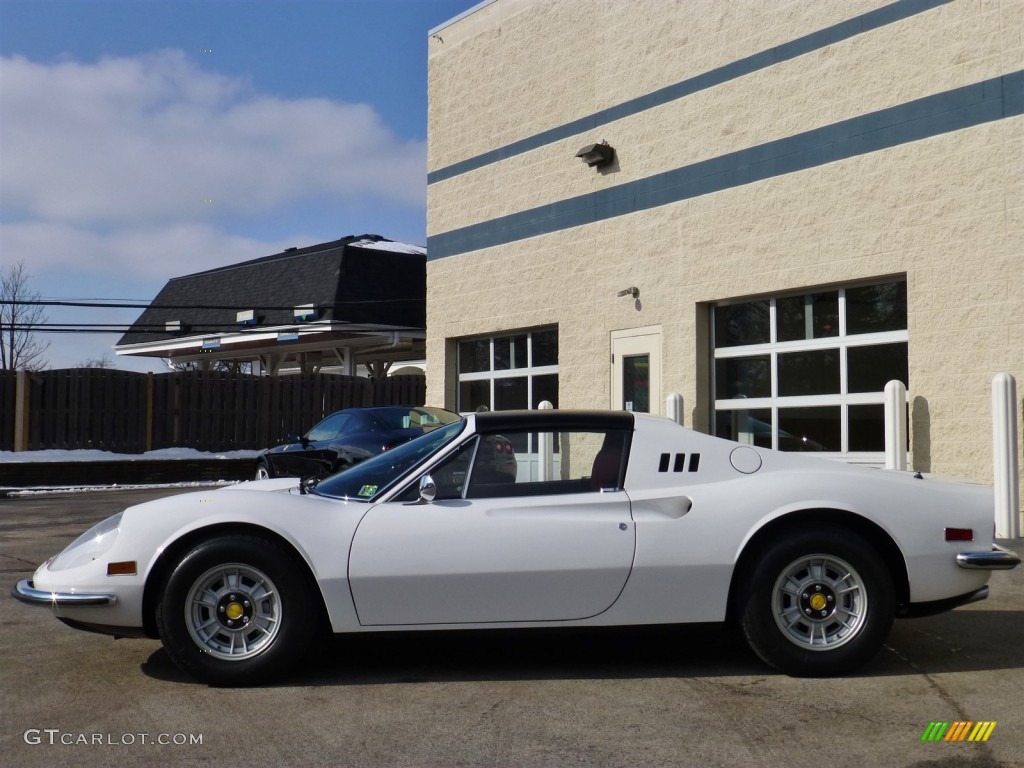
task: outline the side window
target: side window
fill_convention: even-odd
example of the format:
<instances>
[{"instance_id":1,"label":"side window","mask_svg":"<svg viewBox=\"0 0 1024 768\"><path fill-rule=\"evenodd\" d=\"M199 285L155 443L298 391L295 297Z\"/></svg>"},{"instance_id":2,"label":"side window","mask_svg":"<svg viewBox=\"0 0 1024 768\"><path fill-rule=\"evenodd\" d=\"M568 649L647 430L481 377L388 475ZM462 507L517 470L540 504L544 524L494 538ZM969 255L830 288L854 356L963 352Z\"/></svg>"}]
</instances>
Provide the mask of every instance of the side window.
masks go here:
<instances>
[{"instance_id":1,"label":"side window","mask_svg":"<svg viewBox=\"0 0 1024 768\"><path fill-rule=\"evenodd\" d=\"M502 433L482 436L469 475L467 498L487 498L566 494L621 490L629 432L619 430L599 431L578 430L549 433L506 431Z\"/></svg>"},{"instance_id":2,"label":"side window","mask_svg":"<svg viewBox=\"0 0 1024 768\"><path fill-rule=\"evenodd\" d=\"M311 441L321 441L335 438L346 424L350 418L350 414L339 413L331 415L313 427L307 434L307 439Z\"/></svg>"},{"instance_id":3,"label":"side window","mask_svg":"<svg viewBox=\"0 0 1024 768\"><path fill-rule=\"evenodd\" d=\"M457 452L446 460L443 464L432 470L431 475L437 488L436 500L449 499L457 499L463 497L466 482L478 439L473 439L461 446Z\"/></svg>"},{"instance_id":4,"label":"side window","mask_svg":"<svg viewBox=\"0 0 1024 768\"><path fill-rule=\"evenodd\" d=\"M435 500L458 499L463 497L466 482L478 439L474 438L468 441L458 448L454 454L446 459L443 463L432 469L429 473L434 482L437 489ZM422 475L419 475L413 483L394 500L407 503L416 501L419 495L419 482Z\"/></svg>"}]
</instances>

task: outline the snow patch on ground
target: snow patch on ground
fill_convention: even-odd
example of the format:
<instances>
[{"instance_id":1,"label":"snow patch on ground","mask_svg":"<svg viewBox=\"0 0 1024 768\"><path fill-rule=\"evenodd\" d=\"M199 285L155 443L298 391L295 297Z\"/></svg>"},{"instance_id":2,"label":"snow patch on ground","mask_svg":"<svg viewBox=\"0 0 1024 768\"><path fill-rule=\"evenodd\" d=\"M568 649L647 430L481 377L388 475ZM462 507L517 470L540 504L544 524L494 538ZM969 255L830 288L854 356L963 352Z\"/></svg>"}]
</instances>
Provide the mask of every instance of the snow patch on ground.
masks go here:
<instances>
[{"instance_id":1,"label":"snow patch on ground","mask_svg":"<svg viewBox=\"0 0 1024 768\"><path fill-rule=\"evenodd\" d=\"M20 452L0 451L0 462L9 463L78 462L112 461L163 460L174 460L255 459L261 452L256 450L238 450L214 453L204 452L188 448L166 448L139 454L121 454L95 449L57 450L41 450Z\"/></svg>"},{"instance_id":2,"label":"snow patch on ground","mask_svg":"<svg viewBox=\"0 0 1024 768\"><path fill-rule=\"evenodd\" d=\"M35 486L31 488L23 488L9 489L0 487L0 497L17 497L39 495L70 494L96 492L108 492L114 490L143 490L193 488L215 488L234 485L242 481L193 481L187 482L152 484L120 484L89 486Z\"/></svg>"}]
</instances>

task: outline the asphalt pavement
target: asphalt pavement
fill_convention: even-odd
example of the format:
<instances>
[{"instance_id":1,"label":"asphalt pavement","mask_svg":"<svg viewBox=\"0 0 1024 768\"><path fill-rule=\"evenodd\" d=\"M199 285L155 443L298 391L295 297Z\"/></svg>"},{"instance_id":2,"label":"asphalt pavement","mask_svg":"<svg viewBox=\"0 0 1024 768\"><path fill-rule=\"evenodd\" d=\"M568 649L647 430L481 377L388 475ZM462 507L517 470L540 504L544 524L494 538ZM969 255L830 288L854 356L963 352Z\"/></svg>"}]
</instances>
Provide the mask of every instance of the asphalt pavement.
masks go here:
<instances>
[{"instance_id":1,"label":"asphalt pavement","mask_svg":"<svg viewBox=\"0 0 1024 768\"><path fill-rule=\"evenodd\" d=\"M738 637L718 627L559 631L392 633L330 640L309 656L286 683L269 687L218 689L196 683L175 669L156 641L114 639L68 629L43 610L6 598L9 587L95 522L131 503L185 489L0 498L0 766L37 766L318 766L722 766L978 768L1024 767L1024 568L993 574L991 599L934 617L899 621L879 656L853 677L834 679L794 679L774 673L753 656ZM921 741L931 722L996 722L986 742ZM1007 543L1024 552L1024 539Z\"/></svg>"}]
</instances>

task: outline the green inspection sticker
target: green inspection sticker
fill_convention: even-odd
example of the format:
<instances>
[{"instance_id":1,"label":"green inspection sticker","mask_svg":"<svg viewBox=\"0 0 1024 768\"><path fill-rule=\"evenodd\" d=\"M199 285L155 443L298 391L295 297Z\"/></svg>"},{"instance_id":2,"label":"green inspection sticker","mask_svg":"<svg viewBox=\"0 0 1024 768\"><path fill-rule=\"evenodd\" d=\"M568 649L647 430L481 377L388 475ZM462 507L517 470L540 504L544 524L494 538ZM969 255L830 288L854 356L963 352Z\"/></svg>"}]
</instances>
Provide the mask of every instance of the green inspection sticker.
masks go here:
<instances>
[{"instance_id":1,"label":"green inspection sticker","mask_svg":"<svg viewBox=\"0 0 1024 768\"><path fill-rule=\"evenodd\" d=\"M358 494L359 497L368 497L373 495L377 492L378 486L376 485L363 485Z\"/></svg>"}]
</instances>

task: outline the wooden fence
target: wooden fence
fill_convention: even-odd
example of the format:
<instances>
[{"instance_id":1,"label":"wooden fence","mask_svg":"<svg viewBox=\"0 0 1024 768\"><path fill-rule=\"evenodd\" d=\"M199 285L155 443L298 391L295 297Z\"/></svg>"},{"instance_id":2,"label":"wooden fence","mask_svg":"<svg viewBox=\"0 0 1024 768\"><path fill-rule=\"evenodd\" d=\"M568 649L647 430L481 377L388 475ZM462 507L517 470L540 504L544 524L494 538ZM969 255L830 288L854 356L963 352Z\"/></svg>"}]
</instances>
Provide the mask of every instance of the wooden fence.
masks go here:
<instances>
[{"instance_id":1,"label":"wooden fence","mask_svg":"<svg viewBox=\"0 0 1024 768\"><path fill-rule=\"evenodd\" d=\"M282 442L289 433L302 433L329 412L349 407L379 405L422 405L425 401L425 380L419 376L403 376L377 380L326 374L302 376L266 377L217 372L186 372L150 374L104 369L68 369L36 372L0 371L0 450L80 449L91 448L121 453L136 453L168 447L186 447L204 451L222 451L263 448Z\"/></svg>"}]
</instances>

